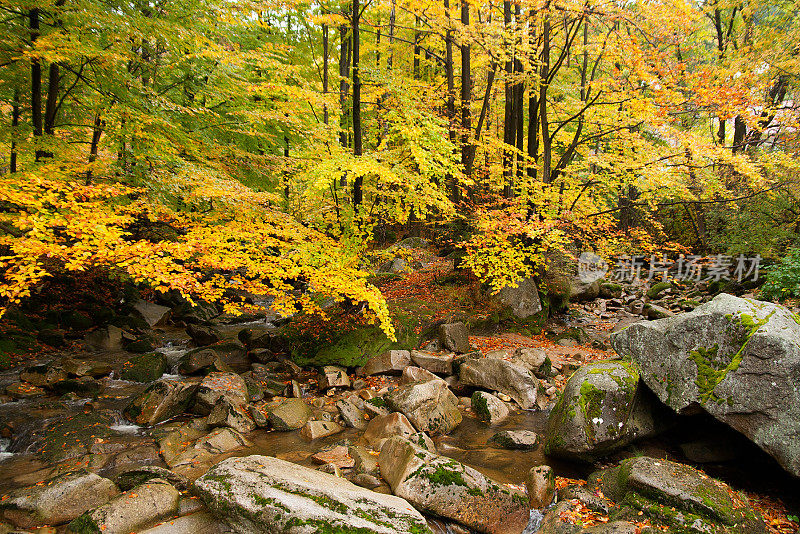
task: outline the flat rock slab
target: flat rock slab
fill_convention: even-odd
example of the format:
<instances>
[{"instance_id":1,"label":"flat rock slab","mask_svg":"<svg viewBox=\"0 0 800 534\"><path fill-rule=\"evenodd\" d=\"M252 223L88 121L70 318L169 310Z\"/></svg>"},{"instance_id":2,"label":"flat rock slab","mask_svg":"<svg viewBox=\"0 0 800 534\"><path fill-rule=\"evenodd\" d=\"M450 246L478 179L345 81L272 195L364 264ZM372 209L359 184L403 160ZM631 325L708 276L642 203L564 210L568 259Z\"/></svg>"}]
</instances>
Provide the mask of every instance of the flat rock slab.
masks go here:
<instances>
[{"instance_id":1,"label":"flat rock slab","mask_svg":"<svg viewBox=\"0 0 800 534\"><path fill-rule=\"evenodd\" d=\"M377 493L355 485L341 478L271 457L255 455L241 458L231 458L216 465L195 482L195 489L208 508L218 517L222 518L240 534L287 533L347 532L391 534L430 533L423 517L406 501L395 496Z\"/></svg>"},{"instance_id":2,"label":"flat rock slab","mask_svg":"<svg viewBox=\"0 0 800 534\"><path fill-rule=\"evenodd\" d=\"M481 358L477 359L467 359L459 366L459 379L463 384L491 390L506 394L517 402L522 408L527 409L533 408L536 404L538 381L529 369L521 364L497 358Z\"/></svg>"}]
</instances>

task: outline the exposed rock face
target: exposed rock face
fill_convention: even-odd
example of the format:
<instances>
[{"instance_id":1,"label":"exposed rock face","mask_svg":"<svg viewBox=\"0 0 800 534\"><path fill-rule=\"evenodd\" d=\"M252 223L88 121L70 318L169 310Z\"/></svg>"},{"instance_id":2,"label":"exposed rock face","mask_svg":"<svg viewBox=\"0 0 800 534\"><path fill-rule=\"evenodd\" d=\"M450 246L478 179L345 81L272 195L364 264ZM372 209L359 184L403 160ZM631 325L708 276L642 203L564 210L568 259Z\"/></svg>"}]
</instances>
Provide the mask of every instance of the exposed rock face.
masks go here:
<instances>
[{"instance_id":1,"label":"exposed rock face","mask_svg":"<svg viewBox=\"0 0 800 534\"><path fill-rule=\"evenodd\" d=\"M668 406L679 413L696 410L698 406L717 419L739 431L773 457L792 475L800 476L800 390L800 317L779 305L721 294L711 301L698 307L694 311L655 321L636 323L612 336L612 345L619 354L633 358L640 365L642 381Z\"/></svg>"},{"instance_id":2,"label":"exposed rock face","mask_svg":"<svg viewBox=\"0 0 800 534\"><path fill-rule=\"evenodd\" d=\"M527 525L529 518L528 500L524 493L502 486L474 469L448 458L431 453L402 438L394 437L384 443L379 456L379 464L382 476L390 485L394 494L411 502L416 508L463 524L479 532L494 534L519 534Z\"/></svg>"},{"instance_id":3,"label":"exposed rock face","mask_svg":"<svg viewBox=\"0 0 800 534\"><path fill-rule=\"evenodd\" d=\"M440 354L413 350L411 353L411 359L416 365L432 373L447 375L451 375L453 371L453 365L454 354Z\"/></svg>"},{"instance_id":4,"label":"exposed rock face","mask_svg":"<svg viewBox=\"0 0 800 534\"><path fill-rule=\"evenodd\" d=\"M444 381L437 379L424 382L415 382L398 388L391 392L387 399L388 405L394 410L403 413L414 426L420 431L436 434L446 434L450 432L462 422L462 416L458 408L458 399L449 389Z\"/></svg>"},{"instance_id":5,"label":"exposed rock face","mask_svg":"<svg viewBox=\"0 0 800 534\"><path fill-rule=\"evenodd\" d=\"M403 414L395 412L390 414L376 417L370 420L362 437L372 446L379 450L384 441L393 436L409 437L417 433L415 429Z\"/></svg>"},{"instance_id":6,"label":"exposed rock face","mask_svg":"<svg viewBox=\"0 0 800 534\"><path fill-rule=\"evenodd\" d=\"M509 414L509 410L506 404L498 398L488 393L480 391L476 391L472 396L471 401L473 411L477 414L478 418L492 426L499 424L506 420Z\"/></svg>"},{"instance_id":7,"label":"exposed rock face","mask_svg":"<svg viewBox=\"0 0 800 534\"><path fill-rule=\"evenodd\" d=\"M326 390L335 387L350 387L350 380L345 369L339 366L328 365L322 368L317 386L322 390Z\"/></svg>"},{"instance_id":8,"label":"exposed rock face","mask_svg":"<svg viewBox=\"0 0 800 534\"><path fill-rule=\"evenodd\" d=\"M223 519L241 534L340 532L381 533L430 533L425 520L408 502L395 496L376 493L357 486L341 478L274 458L254 455L242 458L231 458L216 465L195 482L195 488L200 497L214 514Z\"/></svg>"},{"instance_id":9,"label":"exposed rock face","mask_svg":"<svg viewBox=\"0 0 800 534\"><path fill-rule=\"evenodd\" d=\"M459 366L459 379L464 384L504 393L513 399L524 409L529 409L535 407L538 382L529 369L519 364L501 359L491 358L481 358L479 359L467 359Z\"/></svg>"},{"instance_id":10,"label":"exposed rock face","mask_svg":"<svg viewBox=\"0 0 800 534\"><path fill-rule=\"evenodd\" d=\"M364 375L369 376L377 374L390 373L394 373L399 374L406 367L411 364L410 352L406 350L387 350L380 354L369 359L363 368Z\"/></svg>"},{"instance_id":11,"label":"exposed rock face","mask_svg":"<svg viewBox=\"0 0 800 534\"><path fill-rule=\"evenodd\" d=\"M88 510L103 504L119 493L117 486L111 481L84 470L79 470L48 480L44 484L21 488L10 493L0 506L4 518L21 527L26 528L44 525L57 525L74 519Z\"/></svg>"},{"instance_id":12,"label":"exposed rock face","mask_svg":"<svg viewBox=\"0 0 800 534\"><path fill-rule=\"evenodd\" d=\"M497 296L500 303L508 306L515 317L522 319L528 318L542 311L542 307L537 287L532 278L526 278L519 283L517 287L505 287L501 289Z\"/></svg>"},{"instance_id":13,"label":"exposed rock face","mask_svg":"<svg viewBox=\"0 0 800 534\"><path fill-rule=\"evenodd\" d=\"M164 324L170 316L170 308L146 301L142 300L138 300L133 306L136 313L151 327L158 325Z\"/></svg>"},{"instance_id":14,"label":"exposed rock face","mask_svg":"<svg viewBox=\"0 0 800 534\"><path fill-rule=\"evenodd\" d=\"M442 346L456 353L466 353L470 352L471 348L468 337L468 329L464 323L458 322L457 323L443 324L439 326L438 333L438 338Z\"/></svg>"},{"instance_id":15,"label":"exposed rock face","mask_svg":"<svg viewBox=\"0 0 800 534\"><path fill-rule=\"evenodd\" d=\"M199 379L170 379L156 381L142 393L132 401L130 405L124 410L124 415L132 421L138 424L151 426L164 421L182 413L188 408L194 398L199 383Z\"/></svg>"},{"instance_id":16,"label":"exposed rock face","mask_svg":"<svg viewBox=\"0 0 800 534\"><path fill-rule=\"evenodd\" d=\"M131 381L148 383L156 380L162 376L167 368L167 360L164 354L157 352L149 352L131 358L124 363L120 374L120 378Z\"/></svg>"},{"instance_id":17,"label":"exposed rock face","mask_svg":"<svg viewBox=\"0 0 800 534\"><path fill-rule=\"evenodd\" d=\"M507 449L532 450L536 448L538 444L538 437L536 433L532 431L522 430L505 430L497 433L492 436L491 441L500 446Z\"/></svg>"},{"instance_id":18,"label":"exposed rock face","mask_svg":"<svg viewBox=\"0 0 800 534\"><path fill-rule=\"evenodd\" d=\"M744 495L735 493L730 487L690 467L665 460L646 457L638 457L623 461L618 467L606 469L593 474L589 479L590 484L595 482L605 495L628 508L640 510L653 519L681 531L722 534L727 533L757 534L766 532L764 521L753 511Z\"/></svg>"},{"instance_id":19,"label":"exposed rock face","mask_svg":"<svg viewBox=\"0 0 800 534\"><path fill-rule=\"evenodd\" d=\"M163 519L177 515L179 508L180 494L173 486L161 479L154 479L140 485L97 508L80 516L70 523L67 533L82 534L90 532L100 532L110 534L127 534L138 531L153 525Z\"/></svg>"},{"instance_id":20,"label":"exposed rock face","mask_svg":"<svg viewBox=\"0 0 800 534\"><path fill-rule=\"evenodd\" d=\"M290 431L299 429L303 427L311 416L312 412L310 407L301 399L292 398L280 402L276 405L269 407L266 414L269 422L275 430L282 431Z\"/></svg>"},{"instance_id":21,"label":"exposed rock face","mask_svg":"<svg viewBox=\"0 0 800 534\"><path fill-rule=\"evenodd\" d=\"M208 415L218 404L223 403L234 405L239 405L246 404L248 396L247 391L247 385L242 377L234 373L226 373L216 372L210 374L202 380L198 388L194 408L194 412L202 415Z\"/></svg>"},{"instance_id":22,"label":"exposed rock face","mask_svg":"<svg viewBox=\"0 0 800 534\"><path fill-rule=\"evenodd\" d=\"M531 508L540 509L546 508L553 502L555 495L555 475L551 467L547 465L539 465L531 468L526 478L525 482Z\"/></svg>"},{"instance_id":23,"label":"exposed rock face","mask_svg":"<svg viewBox=\"0 0 800 534\"><path fill-rule=\"evenodd\" d=\"M635 364L622 361L606 361L588 364L577 371L570 377L559 400L549 415L546 433L545 453L554 456L590 461L626 446L636 439L652 433L654 425L650 404L641 399L639 391L639 373Z\"/></svg>"}]
</instances>

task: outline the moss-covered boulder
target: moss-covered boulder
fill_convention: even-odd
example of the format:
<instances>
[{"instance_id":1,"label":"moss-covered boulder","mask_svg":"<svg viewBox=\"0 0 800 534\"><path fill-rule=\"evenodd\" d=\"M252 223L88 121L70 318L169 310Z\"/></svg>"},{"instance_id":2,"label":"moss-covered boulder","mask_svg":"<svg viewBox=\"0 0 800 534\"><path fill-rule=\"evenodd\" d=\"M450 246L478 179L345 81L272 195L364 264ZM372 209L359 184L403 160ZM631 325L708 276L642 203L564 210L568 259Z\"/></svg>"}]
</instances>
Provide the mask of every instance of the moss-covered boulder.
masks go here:
<instances>
[{"instance_id":1,"label":"moss-covered boulder","mask_svg":"<svg viewBox=\"0 0 800 534\"><path fill-rule=\"evenodd\" d=\"M288 532L332 534L426 534L430 532L423 517L406 501L394 496L377 493L357 486L339 477L271 457L255 455L241 458L230 458L217 464L195 482L195 491L211 511L242 534L284 533Z\"/></svg>"},{"instance_id":2,"label":"moss-covered boulder","mask_svg":"<svg viewBox=\"0 0 800 534\"><path fill-rule=\"evenodd\" d=\"M46 460L53 462L58 462L82 456L88 453L90 449L98 439L104 439L116 434L109 428L117 422L117 414L109 410L99 410L93 412L64 416L48 421L40 436L38 434L30 437L35 444L34 450Z\"/></svg>"},{"instance_id":3,"label":"moss-covered boulder","mask_svg":"<svg viewBox=\"0 0 800 534\"><path fill-rule=\"evenodd\" d=\"M589 364L576 371L569 379L558 401L548 417L545 440L545 453L552 456L591 461L626 446L636 439L651 434L655 427L650 404L640 389L638 368L635 364L623 361L603 361Z\"/></svg>"},{"instance_id":4,"label":"moss-covered boulder","mask_svg":"<svg viewBox=\"0 0 800 534\"><path fill-rule=\"evenodd\" d=\"M642 512L654 522L668 526L671 532L714 534L764 534L767 528L762 518L750 506L745 495L736 492L727 485L688 466L661 459L639 457L625 460L617 467L605 469L591 475L588 481L621 507L610 515L622 519L636 517Z\"/></svg>"},{"instance_id":5,"label":"moss-covered boulder","mask_svg":"<svg viewBox=\"0 0 800 534\"><path fill-rule=\"evenodd\" d=\"M135 397L123 412L128 419L137 424L151 426L186 412L193 401L199 384L199 379L182 378L180 379L163 379L155 382L139 395Z\"/></svg>"},{"instance_id":6,"label":"moss-covered boulder","mask_svg":"<svg viewBox=\"0 0 800 534\"><path fill-rule=\"evenodd\" d=\"M780 305L736 297L723 293L690 312L659 320L636 323L611 336L611 342L616 352L637 362L644 382L664 404L679 413L695 411L700 407L713 417L740 432L773 457L792 475L800 476L800 392L797 386L800 375L800 316Z\"/></svg>"},{"instance_id":7,"label":"moss-covered boulder","mask_svg":"<svg viewBox=\"0 0 800 534\"><path fill-rule=\"evenodd\" d=\"M392 437L383 444L378 460L382 476L390 485L394 494L407 500L418 509L462 524L479 532L491 534L519 534L529 522L529 510L528 499L524 493L500 484L468 466L418 447L409 441L399 437Z\"/></svg>"},{"instance_id":8,"label":"moss-covered boulder","mask_svg":"<svg viewBox=\"0 0 800 534\"><path fill-rule=\"evenodd\" d=\"M506 404L502 400L491 394L481 391L475 391L471 398L471 406L478 418L491 426L497 425L505 421L509 414L509 410Z\"/></svg>"},{"instance_id":9,"label":"moss-covered boulder","mask_svg":"<svg viewBox=\"0 0 800 534\"><path fill-rule=\"evenodd\" d=\"M647 290L646 295L648 299L653 300L657 299L666 291L673 287L671 282L667 281L662 281L654 284Z\"/></svg>"},{"instance_id":10,"label":"moss-covered boulder","mask_svg":"<svg viewBox=\"0 0 800 534\"><path fill-rule=\"evenodd\" d=\"M120 378L131 381L147 383L155 381L163 375L167 368L167 360L164 354L159 352L151 352L133 357L125 362L120 373Z\"/></svg>"}]
</instances>

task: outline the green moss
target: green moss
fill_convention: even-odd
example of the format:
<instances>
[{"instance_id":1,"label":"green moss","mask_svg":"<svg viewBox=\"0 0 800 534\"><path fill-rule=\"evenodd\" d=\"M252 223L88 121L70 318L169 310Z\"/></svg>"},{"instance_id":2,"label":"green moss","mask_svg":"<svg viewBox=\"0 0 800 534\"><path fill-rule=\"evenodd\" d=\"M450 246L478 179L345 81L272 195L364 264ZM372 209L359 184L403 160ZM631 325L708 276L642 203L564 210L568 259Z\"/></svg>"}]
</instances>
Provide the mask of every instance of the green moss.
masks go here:
<instances>
[{"instance_id":1,"label":"green moss","mask_svg":"<svg viewBox=\"0 0 800 534\"><path fill-rule=\"evenodd\" d=\"M75 534L101 534L102 532L100 528L87 512L73 520L68 526L68 531Z\"/></svg>"},{"instance_id":2,"label":"green moss","mask_svg":"<svg viewBox=\"0 0 800 534\"><path fill-rule=\"evenodd\" d=\"M647 292L646 295L650 300L656 299L665 291L672 288L672 283L667 281L655 283Z\"/></svg>"},{"instance_id":3,"label":"green moss","mask_svg":"<svg viewBox=\"0 0 800 534\"><path fill-rule=\"evenodd\" d=\"M429 465L423 465L408 478L419 477L425 478L430 481L433 485L444 486L456 485L460 486L469 487L464 479L462 472L457 469L461 466L455 462L447 462L444 464L438 464L433 467Z\"/></svg>"},{"instance_id":4,"label":"green moss","mask_svg":"<svg viewBox=\"0 0 800 534\"><path fill-rule=\"evenodd\" d=\"M299 490L293 490L287 487L279 485L273 485L272 487L280 491L297 495L313 501L319 505L325 508L341 514L346 514L349 510L347 506L332 498L325 495L318 495Z\"/></svg>"},{"instance_id":5,"label":"green moss","mask_svg":"<svg viewBox=\"0 0 800 534\"><path fill-rule=\"evenodd\" d=\"M477 391L472 395L471 402L472 408L479 417L483 420L490 420L490 413L486 397L481 392Z\"/></svg>"},{"instance_id":6,"label":"green moss","mask_svg":"<svg viewBox=\"0 0 800 534\"><path fill-rule=\"evenodd\" d=\"M386 407L386 400L385 398L381 396L377 396L367 400L365 402L372 404L374 406L383 408Z\"/></svg>"},{"instance_id":7,"label":"green moss","mask_svg":"<svg viewBox=\"0 0 800 534\"><path fill-rule=\"evenodd\" d=\"M146 383L154 381L161 377L167 369L167 361L164 354L157 352L151 352L133 357L124 363L120 377L124 380Z\"/></svg>"}]
</instances>

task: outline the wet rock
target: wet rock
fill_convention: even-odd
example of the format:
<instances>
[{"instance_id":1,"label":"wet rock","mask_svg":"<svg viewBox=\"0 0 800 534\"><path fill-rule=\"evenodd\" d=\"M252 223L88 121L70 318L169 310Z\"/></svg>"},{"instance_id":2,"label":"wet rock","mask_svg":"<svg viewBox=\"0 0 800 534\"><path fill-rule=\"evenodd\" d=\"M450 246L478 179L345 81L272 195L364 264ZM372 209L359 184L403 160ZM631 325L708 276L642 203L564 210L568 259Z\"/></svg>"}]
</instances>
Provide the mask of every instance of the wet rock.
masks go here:
<instances>
[{"instance_id":1,"label":"wet rock","mask_svg":"<svg viewBox=\"0 0 800 534\"><path fill-rule=\"evenodd\" d=\"M497 296L498 301L509 308L514 317L522 319L526 319L542 311L542 307L537 286L532 278L525 278L515 287L507 286L500 290Z\"/></svg>"},{"instance_id":2,"label":"wet rock","mask_svg":"<svg viewBox=\"0 0 800 534\"><path fill-rule=\"evenodd\" d=\"M152 528L139 532L139 534L233 534L234 532L229 526L208 512L204 511L201 511L185 515Z\"/></svg>"},{"instance_id":3,"label":"wet rock","mask_svg":"<svg viewBox=\"0 0 800 534\"><path fill-rule=\"evenodd\" d=\"M90 448L100 439L107 439L115 433L109 428L116 423L118 418L118 413L110 410L99 410L91 412L62 416L48 421L40 437L36 432L32 437L34 446L30 448L41 454L45 460L54 463L80 457L90 452Z\"/></svg>"},{"instance_id":4,"label":"wet rock","mask_svg":"<svg viewBox=\"0 0 800 534\"><path fill-rule=\"evenodd\" d=\"M345 388L350 387L350 379L345 369L338 366L329 365L322 368L318 382L319 389L323 391L335 387L340 387Z\"/></svg>"},{"instance_id":5,"label":"wet rock","mask_svg":"<svg viewBox=\"0 0 800 534\"><path fill-rule=\"evenodd\" d=\"M669 317L674 315L674 313L668 309L658 305L650 303L644 305L643 309L643 313L647 318L651 320L655 320L664 318Z\"/></svg>"},{"instance_id":6,"label":"wet rock","mask_svg":"<svg viewBox=\"0 0 800 534\"><path fill-rule=\"evenodd\" d=\"M83 338L86 345L90 350L99 351L114 351L122 349L122 330L116 326L111 325L101 328L89 333Z\"/></svg>"},{"instance_id":7,"label":"wet rock","mask_svg":"<svg viewBox=\"0 0 800 534\"><path fill-rule=\"evenodd\" d=\"M246 360L246 352L244 346L235 340L210 346L197 348L187 352L181 359L179 363L179 369L182 374L202 374L214 371L231 371L235 364L238 367L244 364ZM239 369L243 371L247 369Z\"/></svg>"},{"instance_id":8,"label":"wet rock","mask_svg":"<svg viewBox=\"0 0 800 534\"><path fill-rule=\"evenodd\" d=\"M437 379L426 382L417 382L396 388L387 398L387 403L393 410L403 413L414 426L418 430L435 434L446 434L450 432L461 423L462 415L458 408L458 400L443 381Z\"/></svg>"},{"instance_id":9,"label":"wet rock","mask_svg":"<svg viewBox=\"0 0 800 534\"><path fill-rule=\"evenodd\" d=\"M539 465L531 468L525 480L525 484L531 509L542 509L548 507L554 500L556 490L555 483L555 475L551 467L547 465Z\"/></svg>"},{"instance_id":10,"label":"wet rock","mask_svg":"<svg viewBox=\"0 0 800 534\"><path fill-rule=\"evenodd\" d=\"M566 518L575 505L571 500L558 503L547 511L544 516L541 523L540 528L537 532L540 534L635 534L641 530L633 523L626 521L612 521L591 527L585 528L571 522Z\"/></svg>"},{"instance_id":11,"label":"wet rock","mask_svg":"<svg viewBox=\"0 0 800 534\"><path fill-rule=\"evenodd\" d=\"M18 526L28 528L46 524L61 524L72 520L89 510L103 504L118 494L119 490L112 481L85 470L79 470L55 477L43 483L14 490L4 497L1 507L3 517Z\"/></svg>"},{"instance_id":12,"label":"wet rock","mask_svg":"<svg viewBox=\"0 0 800 534\"><path fill-rule=\"evenodd\" d=\"M185 412L194 399L199 383L198 379L185 378L187 379L162 379L155 382L133 400L125 409L123 413L128 419L137 424L151 426L172 418Z\"/></svg>"},{"instance_id":13,"label":"wet rock","mask_svg":"<svg viewBox=\"0 0 800 534\"><path fill-rule=\"evenodd\" d=\"M744 533L766 533L766 526L763 520L751 507L744 494L738 494L725 484L710 477L690 467L665 460L646 457L638 457L623 461L618 467L605 469L590 476L589 482L594 484L608 497L634 511L629 513L623 508L621 515L628 513L634 516L640 511L655 521L685 532Z\"/></svg>"},{"instance_id":14,"label":"wet rock","mask_svg":"<svg viewBox=\"0 0 800 534\"><path fill-rule=\"evenodd\" d=\"M383 484L382 480L376 476L365 473L356 473L349 478L352 483L364 488L371 489L377 488Z\"/></svg>"},{"instance_id":15,"label":"wet rock","mask_svg":"<svg viewBox=\"0 0 800 534\"><path fill-rule=\"evenodd\" d=\"M221 403L226 403L232 405L239 405L246 404L248 399L248 393L247 386L243 378L234 373L212 372L202 380L198 387L193 410L197 415L209 415L214 407Z\"/></svg>"},{"instance_id":16,"label":"wet rock","mask_svg":"<svg viewBox=\"0 0 800 534\"><path fill-rule=\"evenodd\" d=\"M142 300L139 300L134 303L133 307L136 314L142 318L151 328L155 326L165 324L169 318L170 314L170 308L146 301Z\"/></svg>"},{"instance_id":17,"label":"wet rock","mask_svg":"<svg viewBox=\"0 0 800 534\"><path fill-rule=\"evenodd\" d=\"M294 398L284 400L269 408L267 418L274 429L280 431L288 431L297 430L303 427L311 416L311 408L301 399L295 399Z\"/></svg>"},{"instance_id":18,"label":"wet rock","mask_svg":"<svg viewBox=\"0 0 800 534\"><path fill-rule=\"evenodd\" d=\"M202 347L215 344L221 340L221 333L217 329L210 326L206 326L193 324L189 324L185 329L186 333L190 336L195 346Z\"/></svg>"},{"instance_id":19,"label":"wet rock","mask_svg":"<svg viewBox=\"0 0 800 534\"><path fill-rule=\"evenodd\" d=\"M370 376L377 374L385 374L390 373L399 374L404 369L411 364L410 352L406 350L388 350L376 356L371 357L363 367L363 375Z\"/></svg>"},{"instance_id":20,"label":"wet rock","mask_svg":"<svg viewBox=\"0 0 800 534\"><path fill-rule=\"evenodd\" d=\"M350 456L348 447L343 445L337 445L325 449L311 456L311 458L314 462L325 465L332 465L340 469L348 469L353 467L355 463L354 459Z\"/></svg>"},{"instance_id":21,"label":"wet rock","mask_svg":"<svg viewBox=\"0 0 800 534\"><path fill-rule=\"evenodd\" d=\"M16 382L8 385L5 389L5 393L14 399L24 399L44 396L46 392L43 388L35 386L31 384L23 382Z\"/></svg>"},{"instance_id":22,"label":"wet rock","mask_svg":"<svg viewBox=\"0 0 800 534\"><path fill-rule=\"evenodd\" d=\"M379 450L384 441L393 436L409 437L417 433L417 431L403 413L393 413L376 417L369 421L369 422L362 437L374 448Z\"/></svg>"},{"instance_id":23,"label":"wet rock","mask_svg":"<svg viewBox=\"0 0 800 534\"><path fill-rule=\"evenodd\" d=\"M51 388L55 393L61 395L71 393L81 397L92 397L98 394L102 388L99 382L90 376L85 376L78 379L71 378L54 383Z\"/></svg>"},{"instance_id":24,"label":"wet rock","mask_svg":"<svg viewBox=\"0 0 800 534\"><path fill-rule=\"evenodd\" d=\"M350 446L348 449L348 453L355 463L353 467L356 473L365 473L370 475L379 476L379 469L377 459L377 455L372 453L365 448L360 446Z\"/></svg>"},{"instance_id":25,"label":"wet rock","mask_svg":"<svg viewBox=\"0 0 800 534\"><path fill-rule=\"evenodd\" d=\"M449 375L453 374L453 364L454 354L439 354L435 353L413 350L410 353L411 360L418 366L432 373L444 375Z\"/></svg>"},{"instance_id":26,"label":"wet rock","mask_svg":"<svg viewBox=\"0 0 800 534\"><path fill-rule=\"evenodd\" d=\"M189 480L184 476L164 468L155 466L142 466L121 473L114 478L117 485L121 490L126 491L131 489L152 479L159 478L167 481L180 490L185 490L189 488L190 484Z\"/></svg>"},{"instance_id":27,"label":"wet rock","mask_svg":"<svg viewBox=\"0 0 800 534\"><path fill-rule=\"evenodd\" d=\"M515 360L523 364L535 373L537 371L548 361L548 357L545 351L541 348L521 347L516 349L513 356Z\"/></svg>"},{"instance_id":28,"label":"wet rock","mask_svg":"<svg viewBox=\"0 0 800 534\"><path fill-rule=\"evenodd\" d=\"M326 421L308 421L300 431L301 436L305 439L309 441L329 436L343 431L344 427L334 422Z\"/></svg>"},{"instance_id":29,"label":"wet rock","mask_svg":"<svg viewBox=\"0 0 800 534\"><path fill-rule=\"evenodd\" d=\"M231 428L241 433L247 433L253 431L256 427L256 423L244 404L221 401L213 408L207 418L207 424L213 427L223 426Z\"/></svg>"},{"instance_id":30,"label":"wet rock","mask_svg":"<svg viewBox=\"0 0 800 534\"><path fill-rule=\"evenodd\" d=\"M420 510L458 522L480 532L492 534L519 534L528 523L529 511L527 496L517 490L502 486L474 469L450 459L428 452L399 437L393 437L384 443L379 456L379 465L383 477L390 485L394 494L407 500Z\"/></svg>"},{"instance_id":31,"label":"wet rock","mask_svg":"<svg viewBox=\"0 0 800 534\"><path fill-rule=\"evenodd\" d=\"M241 534L281 533L290 531L293 526L307 526L309 531L319 532L324 531L391 533L429 532L423 517L402 499L365 490L341 478L277 459L263 456L250 456L243 458L232 458L219 463L195 483L196 490L209 509L222 518Z\"/></svg>"},{"instance_id":32,"label":"wet rock","mask_svg":"<svg viewBox=\"0 0 800 534\"><path fill-rule=\"evenodd\" d=\"M538 381L527 368L519 364L501 359L489 358L467 359L459 366L459 379L463 384L503 393L508 395L524 409L533 408L536 404L536 397L538 385Z\"/></svg>"},{"instance_id":33,"label":"wet rock","mask_svg":"<svg viewBox=\"0 0 800 534\"><path fill-rule=\"evenodd\" d=\"M153 525L163 519L171 517L178 514L180 494L174 487L167 482L160 479L154 479L136 487L99 507L78 517L69 524L67 532L77 534L83 534L89 532L101 532L105 534L127 534L138 531Z\"/></svg>"},{"instance_id":34,"label":"wet rock","mask_svg":"<svg viewBox=\"0 0 800 534\"><path fill-rule=\"evenodd\" d=\"M630 357L640 365L642 381L668 406L679 413L691 412L699 407L718 420L734 428L776 459L782 467L795 476L800 476L800 427L796 424L800 417L800 390L796 387L800 372L800 326L797 315L780 305L736 297L723 293L692 311L661 320L636 323L612 336L612 345L619 354Z\"/></svg>"},{"instance_id":35,"label":"wet rock","mask_svg":"<svg viewBox=\"0 0 800 534\"><path fill-rule=\"evenodd\" d=\"M39 387L47 387L61 380L67 379L68 375L64 369L56 364L51 362L51 363L32 366L27 368L20 373L20 380Z\"/></svg>"},{"instance_id":36,"label":"wet rock","mask_svg":"<svg viewBox=\"0 0 800 534\"><path fill-rule=\"evenodd\" d=\"M99 361L86 359L82 359L66 358L61 361L60 365L69 375L80 378L88 376L96 378L108 376L112 372L113 368L107 363Z\"/></svg>"},{"instance_id":37,"label":"wet rock","mask_svg":"<svg viewBox=\"0 0 800 534\"><path fill-rule=\"evenodd\" d=\"M464 323L459 322L439 325L438 332L438 337L443 347L456 353L466 353L470 352L471 348L468 337L468 329Z\"/></svg>"},{"instance_id":38,"label":"wet rock","mask_svg":"<svg viewBox=\"0 0 800 534\"><path fill-rule=\"evenodd\" d=\"M336 402L336 407L342 419L348 427L359 429L364 429L367 425L366 414L348 399L341 399Z\"/></svg>"},{"instance_id":39,"label":"wet rock","mask_svg":"<svg viewBox=\"0 0 800 534\"><path fill-rule=\"evenodd\" d=\"M603 361L589 364L576 371L568 381L560 398L548 417L545 441L545 453L553 456L590 461L627 446L636 439L652 434L655 428L650 406L639 391L639 374L637 365L622 361Z\"/></svg>"},{"instance_id":40,"label":"wet rock","mask_svg":"<svg viewBox=\"0 0 800 534\"><path fill-rule=\"evenodd\" d=\"M477 391L472 394L471 402L472 410L477 414L478 418L492 426L499 424L506 420L509 415L509 410L507 406L503 401L491 394L481 391Z\"/></svg>"},{"instance_id":41,"label":"wet rock","mask_svg":"<svg viewBox=\"0 0 800 534\"><path fill-rule=\"evenodd\" d=\"M148 383L156 380L162 376L167 368L167 360L164 354L157 352L151 352L131 358L124 363L119 377L124 380Z\"/></svg>"},{"instance_id":42,"label":"wet rock","mask_svg":"<svg viewBox=\"0 0 800 534\"><path fill-rule=\"evenodd\" d=\"M197 440L192 446L188 447L182 452L167 462L170 467L175 467L188 465L193 466L203 463L210 463L218 455L242 448L251 446L253 444L238 432L229 428L222 428L213 431Z\"/></svg>"},{"instance_id":43,"label":"wet rock","mask_svg":"<svg viewBox=\"0 0 800 534\"><path fill-rule=\"evenodd\" d=\"M146 442L135 442L125 441L125 438L120 438L119 445L124 448L112 456L99 472L103 476L111 478L115 477L119 473L137 467L143 467L160 465L164 465L163 461L155 444ZM140 446L135 443L142 443Z\"/></svg>"},{"instance_id":44,"label":"wet rock","mask_svg":"<svg viewBox=\"0 0 800 534\"><path fill-rule=\"evenodd\" d=\"M532 450L536 448L538 444L538 436L534 431L520 430L504 430L493 435L490 441L505 449L528 450Z\"/></svg>"},{"instance_id":45,"label":"wet rock","mask_svg":"<svg viewBox=\"0 0 800 534\"><path fill-rule=\"evenodd\" d=\"M608 499L599 495L582 485L573 484L558 490L557 494L559 501L577 499L589 509L598 513L608 514L613 505Z\"/></svg>"}]
</instances>

